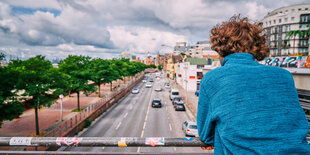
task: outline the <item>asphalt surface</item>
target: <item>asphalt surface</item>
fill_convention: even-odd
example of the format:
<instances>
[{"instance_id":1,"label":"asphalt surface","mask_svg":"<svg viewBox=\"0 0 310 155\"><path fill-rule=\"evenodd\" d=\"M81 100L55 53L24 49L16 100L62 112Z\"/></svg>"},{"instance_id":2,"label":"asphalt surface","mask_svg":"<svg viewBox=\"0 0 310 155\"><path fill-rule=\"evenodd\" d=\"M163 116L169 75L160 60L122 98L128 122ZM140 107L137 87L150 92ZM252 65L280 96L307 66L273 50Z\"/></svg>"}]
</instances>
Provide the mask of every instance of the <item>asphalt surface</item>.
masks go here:
<instances>
[{"instance_id":1,"label":"asphalt surface","mask_svg":"<svg viewBox=\"0 0 310 155\"><path fill-rule=\"evenodd\" d=\"M175 111L169 98L169 90L164 88L164 82L168 81L167 79L161 78L159 80L154 78L154 82L152 84L152 88L145 88L145 83L140 82L137 86L141 91L137 94L132 94L130 93L126 96L109 111L105 115L98 118L86 131L79 135L81 137L185 137L184 133L182 130L182 123L186 120L192 120L193 116L189 112ZM201 150L200 148L190 147L185 148L179 147L127 147L68 147L63 149L66 151L100 152L122 152L135 153L139 152L143 153L152 152L156 153L161 152L163 153L168 152L173 152L188 153L192 152L199 153L208 153L208 151ZM162 102L162 108L151 108L151 102L153 98L160 98ZM162 86L162 92L155 92L155 87Z\"/></svg>"}]
</instances>

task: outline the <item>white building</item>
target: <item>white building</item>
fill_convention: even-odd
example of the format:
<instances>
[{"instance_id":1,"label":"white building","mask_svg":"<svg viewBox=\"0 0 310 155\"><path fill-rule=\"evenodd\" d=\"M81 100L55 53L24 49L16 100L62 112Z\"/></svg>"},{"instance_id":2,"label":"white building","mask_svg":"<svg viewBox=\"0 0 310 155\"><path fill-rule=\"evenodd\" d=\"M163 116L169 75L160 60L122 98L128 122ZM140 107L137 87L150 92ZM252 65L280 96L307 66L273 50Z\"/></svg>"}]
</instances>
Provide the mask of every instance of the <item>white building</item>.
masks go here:
<instances>
[{"instance_id":1,"label":"white building","mask_svg":"<svg viewBox=\"0 0 310 155\"><path fill-rule=\"evenodd\" d=\"M300 4L298 5L294 5L277 9L265 16L261 23L267 34L267 42L269 46L271 52L271 56L279 56L296 55L303 56L309 55L309 37L299 37L298 34L295 38L293 37L287 37L287 32L294 30L304 31L310 28L310 4Z\"/></svg>"},{"instance_id":2,"label":"white building","mask_svg":"<svg viewBox=\"0 0 310 155\"><path fill-rule=\"evenodd\" d=\"M176 42L176 47L175 45L173 53L175 54L186 53L188 51L187 42Z\"/></svg>"},{"instance_id":3,"label":"white building","mask_svg":"<svg viewBox=\"0 0 310 155\"><path fill-rule=\"evenodd\" d=\"M207 60L203 58L186 58L183 63L179 63L177 68L176 75L176 82L186 90L190 92L195 92L193 91L199 90L200 82L203 76L203 70L207 65Z\"/></svg>"},{"instance_id":4,"label":"white building","mask_svg":"<svg viewBox=\"0 0 310 155\"><path fill-rule=\"evenodd\" d=\"M209 58L213 59L218 58L218 53L211 49L211 45L209 41L199 41L195 44L197 45L189 46L189 54L191 57L202 58Z\"/></svg>"}]
</instances>

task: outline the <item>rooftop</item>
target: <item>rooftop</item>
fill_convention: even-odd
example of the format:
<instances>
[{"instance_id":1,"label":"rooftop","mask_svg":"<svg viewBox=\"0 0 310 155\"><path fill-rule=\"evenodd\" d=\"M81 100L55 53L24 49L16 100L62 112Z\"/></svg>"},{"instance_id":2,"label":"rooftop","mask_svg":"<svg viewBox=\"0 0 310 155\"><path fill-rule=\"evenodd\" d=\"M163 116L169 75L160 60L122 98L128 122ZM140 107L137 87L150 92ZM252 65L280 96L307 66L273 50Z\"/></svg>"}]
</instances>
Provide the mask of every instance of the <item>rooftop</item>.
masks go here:
<instances>
[{"instance_id":1,"label":"rooftop","mask_svg":"<svg viewBox=\"0 0 310 155\"><path fill-rule=\"evenodd\" d=\"M208 63L206 59L204 58L187 58L186 60L188 63L189 61L191 65L207 65Z\"/></svg>"}]
</instances>

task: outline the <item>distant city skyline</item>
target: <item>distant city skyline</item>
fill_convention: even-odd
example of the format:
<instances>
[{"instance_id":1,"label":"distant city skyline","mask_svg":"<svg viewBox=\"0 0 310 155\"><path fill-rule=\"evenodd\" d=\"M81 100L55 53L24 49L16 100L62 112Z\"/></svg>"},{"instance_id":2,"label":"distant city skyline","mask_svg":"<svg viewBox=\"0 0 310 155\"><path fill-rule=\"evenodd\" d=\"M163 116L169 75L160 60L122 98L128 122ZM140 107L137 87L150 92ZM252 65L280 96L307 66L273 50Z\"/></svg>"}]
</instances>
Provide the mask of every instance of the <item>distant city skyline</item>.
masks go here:
<instances>
[{"instance_id":1,"label":"distant city skyline","mask_svg":"<svg viewBox=\"0 0 310 155\"><path fill-rule=\"evenodd\" d=\"M217 1L205 0L172 0L168 1L164 0L153 0L149 1L137 0L122 0L118 1L108 0L101 1L89 0L64 1L46 0L25 0L21 1L17 0L2 0L0 4L0 51L2 51L7 55L12 55L24 59L40 54L45 56L50 60L58 58L64 58L70 55L87 55L91 57L97 57L108 59L115 57L124 52L133 52L139 57L144 58L149 51L153 56L159 51L163 54L172 50L176 42L183 41L194 44L198 41L209 40L209 32L212 27L228 19L235 14L240 14L248 17L254 21L259 21L269 12L281 7L309 2L306 0L278 0L272 1L224 0Z\"/></svg>"}]
</instances>

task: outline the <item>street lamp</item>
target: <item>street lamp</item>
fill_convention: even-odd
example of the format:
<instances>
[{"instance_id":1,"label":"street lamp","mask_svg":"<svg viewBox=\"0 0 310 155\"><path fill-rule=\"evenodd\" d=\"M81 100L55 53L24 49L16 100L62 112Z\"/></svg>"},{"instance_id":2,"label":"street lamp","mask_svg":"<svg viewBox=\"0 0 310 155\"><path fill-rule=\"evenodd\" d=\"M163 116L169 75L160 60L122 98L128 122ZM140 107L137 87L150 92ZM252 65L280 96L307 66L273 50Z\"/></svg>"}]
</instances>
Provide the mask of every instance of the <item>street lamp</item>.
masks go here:
<instances>
[{"instance_id":1,"label":"street lamp","mask_svg":"<svg viewBox=\"0 0 310 155\"><path fill-rule=\"evenodd\" d=\"M188 81L187 77L188 78L187 76L188 64L187 62L184 63L185 67L183 67L187 70L185 70L186 74L185 72L186 76L185 74L186 89L186 101L185 99L186 103L187 104L188 104L187 99L188 101L188 93L187 92L188 88L187 87Z\"/></svg>"},{"instance_id":2,"label":"street lamp","mask_svg":"<svg viewBox=\"0 0 310 155\"><path fill-rule=\"evenodd\" d=\"M63 106L62 108L63 100L64 97L62 93L61 95L59 95L60 100L61 98L60 103L61 113L60 120L63 121Z\"/></svg>"}]
</instances>

